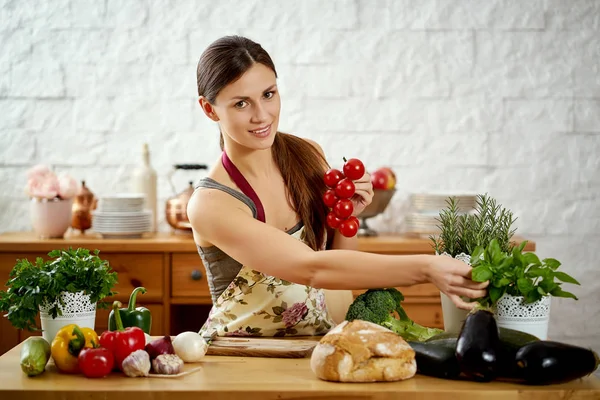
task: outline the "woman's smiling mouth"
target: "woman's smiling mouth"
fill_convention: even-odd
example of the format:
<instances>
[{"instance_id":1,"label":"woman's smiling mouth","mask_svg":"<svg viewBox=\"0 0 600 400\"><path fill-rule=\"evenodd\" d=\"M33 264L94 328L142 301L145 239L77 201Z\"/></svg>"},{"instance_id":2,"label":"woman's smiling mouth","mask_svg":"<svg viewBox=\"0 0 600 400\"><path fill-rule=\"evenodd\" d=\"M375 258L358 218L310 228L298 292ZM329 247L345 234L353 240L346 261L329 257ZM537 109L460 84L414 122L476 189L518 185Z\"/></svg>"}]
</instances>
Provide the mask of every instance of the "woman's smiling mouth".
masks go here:
<instances>
[{"instance_id":1,"label":"woman's smiling mouth","mask_svg":"<svg viewBox=\"0 0 600 400\"><path fill-rule=\"evenodd\" d=\"M267 137L270 133L271 128L271 124L268 125L255 130L249 130L249 132L253 134L255 136L261 138Z\"/></svg>"}]
</instances>

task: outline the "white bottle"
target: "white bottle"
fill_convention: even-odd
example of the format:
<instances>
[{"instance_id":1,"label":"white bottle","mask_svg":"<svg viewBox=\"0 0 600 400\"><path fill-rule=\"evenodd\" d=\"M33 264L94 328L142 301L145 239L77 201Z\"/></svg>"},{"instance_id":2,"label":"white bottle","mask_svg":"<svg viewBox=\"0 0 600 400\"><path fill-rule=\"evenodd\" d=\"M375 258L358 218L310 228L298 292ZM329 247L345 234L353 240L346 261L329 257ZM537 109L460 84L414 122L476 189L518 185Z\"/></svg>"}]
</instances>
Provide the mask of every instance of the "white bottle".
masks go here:
<instances>
[{"instance_id":1,"label":"white bottle","mask_svg":"<svg viewBox=\"0 0 600 400\"><path fill-rule=\"evenodd\" d=\"M152 167L150 161L150 156L148 144L144 142L142 153L142 162L133 170L131 178L131 191L134 193L140 193L145 195L146 199L144 207L152 212L152 222L151 231L156 233L157 227L157 176L156 172Z\"/></svg>"}]
</instances>

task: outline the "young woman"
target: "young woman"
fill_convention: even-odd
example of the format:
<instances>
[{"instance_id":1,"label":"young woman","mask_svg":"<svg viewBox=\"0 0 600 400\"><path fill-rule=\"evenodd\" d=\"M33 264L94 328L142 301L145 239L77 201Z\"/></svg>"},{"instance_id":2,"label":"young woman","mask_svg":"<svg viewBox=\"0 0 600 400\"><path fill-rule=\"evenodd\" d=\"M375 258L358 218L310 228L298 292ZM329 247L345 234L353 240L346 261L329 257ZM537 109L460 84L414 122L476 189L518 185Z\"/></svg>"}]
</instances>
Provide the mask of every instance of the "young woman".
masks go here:
<instances>
[{"instance_id":1,"label":"young woman","mask_svg":"<svg viewBox=\"0 0 600 400\"><path fill-rule=\"evenodd\" d=\"M268 53L258 44L244 37L228 36L215 41L201 55L197 71L199 103L206 116L217 123L220 129L222 155L210 171L207 178L201 180L189 203L187 210L200 256L205 266L213 303L210 314L201 331L204 336L249 335L271 336L323 334L342 319L352 299L350 290L402 286L431 282L451 298L458 307L468 309L472 306L460 297L478 298L484 295L486 284L475 283L470 278L470 266L448 257L428 255L393 256L356 251L357 239L345 237L326 228L327 209L321 197L326 190L322 177L328 166L322 150L315 142L277 131L280 109L276 69ZM354 215L358 215L371 201L373 193L369 175L355 181Z\"/></svg>"}]
</instances>

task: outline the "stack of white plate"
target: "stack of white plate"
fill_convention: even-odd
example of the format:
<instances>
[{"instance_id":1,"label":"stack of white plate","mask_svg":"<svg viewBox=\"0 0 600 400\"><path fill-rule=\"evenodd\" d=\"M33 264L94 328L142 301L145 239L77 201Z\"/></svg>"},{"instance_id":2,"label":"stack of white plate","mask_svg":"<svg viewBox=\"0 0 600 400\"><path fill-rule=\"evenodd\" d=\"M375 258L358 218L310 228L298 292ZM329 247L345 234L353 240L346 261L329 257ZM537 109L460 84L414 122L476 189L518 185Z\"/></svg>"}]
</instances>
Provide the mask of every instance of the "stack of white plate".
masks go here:
<instances>
[{"instance_id":1,"label":"stack of white plate","mask_svg":"<svg viewBox=\"0 0 600 400\"><path fill-rule=\"evenodd\" d=\"M460 209L464 212L467 212L475 208L476 204L476 195L472 194L447 194L433 193L429 194L423 193L412 194L410 198L411 206L415 211L437 212L448 207L449 206L448 201L452 196Z\"/></svg>"},{"instance_id":2,"label":"stack of white plate","mask_svg":"<svg viewBox=\"0 0 600 400\"><path fill-rule=\"evenodd\" d=\"M473 194L432 193L419 193L410 195L410 213L405 216L405 232L423 236L434 235L440 232L439 225L440 225L439 218L440 211L449 208L448 200L452 197L455 199L459 212L462 214L471 212L475 208L477 196Z\"/></svg>"},{"instance_id":3,"label":"stack of white plate","mask_svg":"<svg viewBox=\"0 0 600 400\"><path fill-rule=\"evenodd\" d=\"M99 233L105 238L139 238L146 232L151 231L152 218L152 211L144 209L145 199L144 195L136 194L117 194L109 196L101 197L98 204L98 209L92 212L92 226L95 231Z\"/></svg>"}]
</instances>

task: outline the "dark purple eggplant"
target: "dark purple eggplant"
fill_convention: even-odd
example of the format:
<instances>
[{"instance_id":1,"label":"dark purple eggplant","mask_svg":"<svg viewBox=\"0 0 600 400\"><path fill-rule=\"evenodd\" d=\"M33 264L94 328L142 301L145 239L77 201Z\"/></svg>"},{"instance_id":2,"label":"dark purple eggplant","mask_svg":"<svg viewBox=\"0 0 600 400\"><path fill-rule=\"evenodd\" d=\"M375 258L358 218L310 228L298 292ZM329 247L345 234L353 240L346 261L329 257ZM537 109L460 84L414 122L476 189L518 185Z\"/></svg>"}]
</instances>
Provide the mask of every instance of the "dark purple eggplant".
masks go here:
<instances>
[{"instance_id":1,"label":"dark purple eggplant","mask_svg":"<svg viewBox=\"0 0 600 400\"><path fill-rule=\"evenodd\" d=\"M519 372L516 365L515 358L517 351L523 346L533 341L539 341L540 339L530 334L523 332L503 327L499 327L500 351L500 355L498 360L497 373L497 378L518 378ZM456 347L458 333L443 332L427 340L426 343L436 343Z\"/></svg>"},{"instance_id":2,"label":"dark purple eggplant","mask_svg":"<svg viewBox=\"0 0 600 400\"><path fill-rule=\"evenodd\" d=\"M441 343L413 342L407 342L415 352L415 358L417 365L417 372L424 375L447 379L457 379L460 374L460 370L455 353L456 338L453 342Z\"/></svg>"},{"instance_id":3,"label":"dark purple eggplant","mask_svg":"<svg viewBox=\"0 0 600 400\"><path fill-rule=\"evenodd\" d=\"M524 383L537 385L561 383L584 377L594 372L598 367L600 360L597 353L589 349L573 345L552 341L540 341L527 344L520 348L517 352L515 359L519 374L519 377L523 379Z\"/></svg>"},{"instance_id":4,"label":"dark purple eggplant","mask_svg":"<svg viewBox=\"0 0 600 400\"><path fill-rule=\"evenodd\" d=\"M477 381L484 382L488 382L496 378L498 371L501 343L500 343L498 327L496 321L492 312L485 310L478 310L469 314L464 322L458 337L456 348L456 356L462 373L471 378Z\"/></svg>"}]
</instances>

